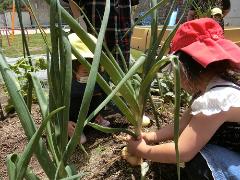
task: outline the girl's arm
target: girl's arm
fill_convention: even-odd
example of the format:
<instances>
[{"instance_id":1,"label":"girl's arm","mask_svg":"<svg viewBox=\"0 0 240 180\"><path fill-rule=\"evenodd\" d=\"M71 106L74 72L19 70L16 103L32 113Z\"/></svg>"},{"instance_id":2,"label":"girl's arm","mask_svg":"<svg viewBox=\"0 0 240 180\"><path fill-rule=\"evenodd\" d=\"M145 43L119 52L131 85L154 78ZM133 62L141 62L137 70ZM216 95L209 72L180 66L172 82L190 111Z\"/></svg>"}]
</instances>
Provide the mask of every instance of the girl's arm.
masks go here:
<instances>
[{"instance_id":1,"label":"girl's arm","mask_svg":"<svg viewBox=\"0 0 240 180\"><path fill-rule=\"evenodd\" d=\"M168 140L172 140L174 135L174 129L173 124L170 124L165 127L155 132L143 133L142 136L144 140L148 143L156 143ZM183 114L180 120L180 134L187 125L192 117L191 113L190 115L191 110L189 107Z\"/></svg>"},{"instance_id":2,"label":"girl's arm","mask_svg":"<svg viewBox=\"0 0 240 180\"><path fill-rule=\"evenodd\" d=\"M180 135L178 145L180 157L180 162L186 162L192 159L207 143L214 134L219 127L226 121L226 112L222 112L211 116L206 116L202 114L197 115L192 117L191 121L189 123ZM153 146L147 145L143 139L137 141L132 139L129 140L128 149L129 153L154 161L164 163L176 163L176 159L175 144L171 143L162 144Z\"/></svg>"}]
</instances>

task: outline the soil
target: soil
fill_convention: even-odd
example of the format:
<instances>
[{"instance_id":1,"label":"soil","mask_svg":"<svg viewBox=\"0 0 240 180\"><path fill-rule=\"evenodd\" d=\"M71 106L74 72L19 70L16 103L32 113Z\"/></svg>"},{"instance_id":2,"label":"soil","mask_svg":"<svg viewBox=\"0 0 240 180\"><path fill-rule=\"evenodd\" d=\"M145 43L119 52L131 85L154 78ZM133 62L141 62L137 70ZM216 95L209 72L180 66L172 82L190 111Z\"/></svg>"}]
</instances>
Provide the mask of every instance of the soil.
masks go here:
<instances>
[{"instance_id":1,"label":"soil","mask_svg":"<svg viewBox=\"0 0 240 180\"><path fill-rule=\"evenodd\" d=\"M103 133L88 127L84 131L87 138L87 142L84 145L88 155L84 154L80 147L77 147L73 155L69 160L69 164L73 164L80 173L81 171L84 175L82 179L87 180L91 179L98 180L129 180L140 179L140 166L133 167L121 158L121 149L125 146L125 142L121 139L126 135L122 133L114 134L105 134ZM13 153L21 153L26 145L27 143L27 139L21 126L21 124L16 114L9 116L3 121L0 121L0 179L8 179L7 173L6 160L7 155ZM150 166L150 168L147 174L147 179L165 179L160 177L161 174L166 174L168 179L177 179L175 171L176 167L173 165L166 168L162 165L155 163L148 162ZM111 122L111 127L126 127L131 128L122 115L115 113L104 117ZM160 107L161 115L161 124L164 125L170 123L170 119L172 119L171 108L173 107L166 105ZM37 176L41 179L48 179L38 163L37 159L33 157L30 164L31 167ZM32 115L38 127L41 122L41 117L38 105L34 103L32 110ZM156 130L156 124L153 120L150 126L144 129L144 131ZM150 108L146 108L146 114L153 119L154 119ZM171 170L171 173L168 171Z\"/></svg>"}]
</instances>

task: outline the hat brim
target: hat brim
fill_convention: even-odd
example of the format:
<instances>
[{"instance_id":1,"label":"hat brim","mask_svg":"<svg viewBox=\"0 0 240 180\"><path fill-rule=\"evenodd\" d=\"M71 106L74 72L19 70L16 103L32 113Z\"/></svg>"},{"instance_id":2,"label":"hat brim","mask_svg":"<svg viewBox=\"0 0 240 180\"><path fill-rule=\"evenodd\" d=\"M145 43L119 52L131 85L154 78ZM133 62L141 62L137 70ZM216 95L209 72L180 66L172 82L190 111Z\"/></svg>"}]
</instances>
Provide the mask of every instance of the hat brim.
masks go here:
<instances>
[{"instance_id":1,"label":"hat brim","mask_svg":"<svg viewBox=\"0 0 240 180\"><path fill-rule=\"evenodd\" d=\"M214 16L218 15L222 17L223 17L223 14L218 12L215 12L210 15Z\"/></svg>"},{"instance_id":2,"label":"hat brim","mask_svg":"<svg viewBox=\"0 0 240 180\"><path fill-rule=\"evenodd\" d=\"M94 56L91 52L81 51L83 52L79 52L82 57L87 58L91 58L91 60ZM72 56L72 60L76 60L77 59L73 53ZM79 51L79 50L78 49L78 51Z\"/></svg>"},{"instance_id":3,"label":"hat brim","mask_svg":"<svg viewBox=\"0 0 240 180\"><path fill-rule=\"evenodd\" d=\"M204 67L206 67L211 63L218 61L224 60L228 60L238 66L240 63L240 47L239 47L231 41L229 40L224 39L214 40L210 38L207 38L201 41L197 41L179 50L188 54L193 57L196 61Z\"/></svg>"},{"instance_id":4,"label":"hat brim","mask_svg":"<svg viewBox=\"0 0 240 180\"><path fill-rule=\"evenodd\" d=\"M93 58L94 56L93 54L88 48L82 41L75 33L71 33L73 34L68 35L68 38L70 43L79 53L82 57L87 58ZM93 35L89 34L88 34L91 38L92 39L96 42L97 40ZM74 55L73 53L72 55L72 60L76 60L77 59Z\"/></svg>"}]
</instances>

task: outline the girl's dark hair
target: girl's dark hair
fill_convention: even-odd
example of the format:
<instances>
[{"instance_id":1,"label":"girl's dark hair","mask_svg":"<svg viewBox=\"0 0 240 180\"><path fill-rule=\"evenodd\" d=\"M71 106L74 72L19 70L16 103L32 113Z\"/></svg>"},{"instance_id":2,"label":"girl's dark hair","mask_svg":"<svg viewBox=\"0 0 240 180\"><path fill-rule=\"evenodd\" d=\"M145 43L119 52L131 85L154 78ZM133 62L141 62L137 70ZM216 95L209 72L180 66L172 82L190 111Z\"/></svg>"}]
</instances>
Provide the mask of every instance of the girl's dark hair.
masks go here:
<instances>
[{"instance_id":1,"label":"girl's dark hair","mask_svg":"<svg viewBox=\"0 0 240 180\"><path fill-rule=\"evenodd\" d=\"M183 66L187 77L190 81L194 81L198 79L200 74L204 73L209 72L215 73L217 77L218 76L221 77L221 78L234 83L239 86L240 86L240 72L233 68L229 61L225 60L214 62L210 64L205 68L194 60L192 56L189 55L182 51L178 51L176 55L180 58L179 59Z\"/></svg>"},{"instance_id":2,"label":"girl's dark hair","mask_svg":"<svg viewBox=\"0 0 240 180\"><path fill-rule=\"evenodd\" d=\"M223 9L224 10L229 10L231 8L231 4L230 0L224 0L222 1Z\"/></svg>"},{"instance_id":3,"label":"girl's dark hair","mask_svg":"<svg viewBox=\"0 0 240 180\"><path fill-rule=\"evenodd\" d=\"M205 68L198 63L194 60L193 59L193 58L184 52L183 51L179 51L176 55L180 58L179 59L183 66L183 68L185 72L188 79L188 80L193 81L194 81L198 78L201 73L205 71Z\"/></svg>"},{"instance_id":4,"label":"girl's dark hair","mask_svg":"<svg viewBox=\"0 0 240 180\"><path fill-rule=\"evenodd\" d=\"M77 60L72 60L72 78L76 80L76 72L77 72L80 65L81 65L79 61Z\"/></svg>"}]
</instances>

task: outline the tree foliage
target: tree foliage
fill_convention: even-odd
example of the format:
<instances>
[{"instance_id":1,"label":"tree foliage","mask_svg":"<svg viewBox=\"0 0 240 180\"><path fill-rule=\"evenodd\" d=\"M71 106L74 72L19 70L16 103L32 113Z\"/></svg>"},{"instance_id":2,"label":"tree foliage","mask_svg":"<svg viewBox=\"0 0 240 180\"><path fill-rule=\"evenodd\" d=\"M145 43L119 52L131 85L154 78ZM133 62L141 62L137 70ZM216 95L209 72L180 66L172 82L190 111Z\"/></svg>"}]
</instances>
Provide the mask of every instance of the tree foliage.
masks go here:
<instances>
[{"instance_id":1,"label":"tree foliage","mask_svg":"<svg viewBox=\"0 0 240 180\"><path fill-rule=\"evenodd\" d=\"M6 9L11 8L11 7L13 0L0 0L0 13L3 13Z\"/></svg>"}]
</instances>

